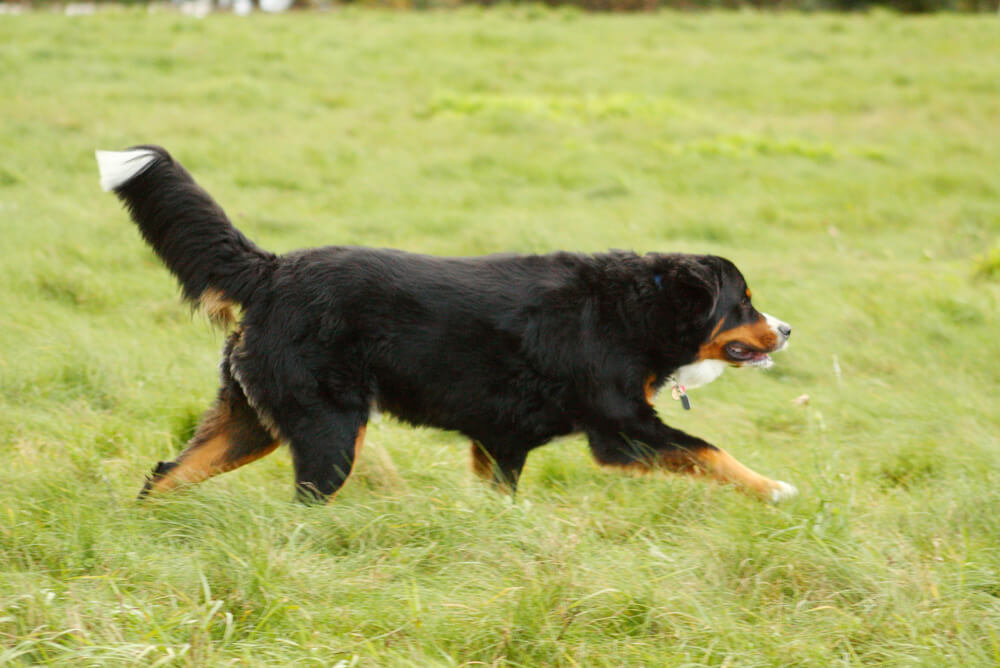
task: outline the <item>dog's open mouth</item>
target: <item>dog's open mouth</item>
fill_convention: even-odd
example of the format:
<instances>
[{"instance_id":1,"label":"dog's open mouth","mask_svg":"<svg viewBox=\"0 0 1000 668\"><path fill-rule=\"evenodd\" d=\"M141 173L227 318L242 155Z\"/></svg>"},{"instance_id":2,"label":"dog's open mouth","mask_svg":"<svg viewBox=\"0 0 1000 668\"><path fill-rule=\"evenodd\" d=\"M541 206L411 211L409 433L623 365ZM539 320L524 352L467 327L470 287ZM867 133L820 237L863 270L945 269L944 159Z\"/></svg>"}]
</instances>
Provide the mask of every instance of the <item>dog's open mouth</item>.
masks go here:
<instances>
[{"instance_id":1,"label":"dog's open mouth","mask_svg":"<svg viewBox=\"0 0 1000 668\"><path fill-rule=\"evenodd\" d=\"M768 367L772 365L773 361L768 353L739 342L733 342L726 344L725 348L725 352L730 361L737 364L745 366L753 366Z\"/></svg>"}]
</instances>

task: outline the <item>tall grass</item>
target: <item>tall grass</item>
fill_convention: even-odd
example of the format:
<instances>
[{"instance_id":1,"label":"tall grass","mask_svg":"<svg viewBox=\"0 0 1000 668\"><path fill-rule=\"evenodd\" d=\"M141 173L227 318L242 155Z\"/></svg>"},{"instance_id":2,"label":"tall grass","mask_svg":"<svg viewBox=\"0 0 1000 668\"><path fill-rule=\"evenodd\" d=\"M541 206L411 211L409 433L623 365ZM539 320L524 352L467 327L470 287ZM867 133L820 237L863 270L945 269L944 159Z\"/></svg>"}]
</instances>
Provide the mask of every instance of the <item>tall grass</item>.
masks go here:
<instances>
[{"instance_id":1,"label":"tall grass","mask_svg":"<svg viewBox=\"0 0 1000 668\"><path fill-rule=\"evenodd\" d=\"M0 450L0 664L103 665L871 665L994 665L1000 662L1000 514L998 286L990 252L999 236L1000 57L994 21L954 17L709 15L586 16L538 8L411 15L365 11L197 20L118 9L73 19L43 13L0 17ZM287 452L144 506L132 500L151 465L177 452L213 395L220 336L177 301L177 290L111 196L99 193L92 149L162 143L182 160L252 238L275 252L326 243L390 246L438 254L626 248L723 253L745 270L759 307L793 323L794 343L770 373L732 372L693 395L694 410L682 413L668 395L657 402L666 421L724 446L754 468L797 484L803 495L779 507L765 506L725 488L680 478L627 478L597 470L577 437L531 454L517 503L498 497L469 479L466 442L456 435L405 427L388 418L371 426L358 470L332 506L306 509L291 503L291 466Z\"/></svg>"}]
</instances>

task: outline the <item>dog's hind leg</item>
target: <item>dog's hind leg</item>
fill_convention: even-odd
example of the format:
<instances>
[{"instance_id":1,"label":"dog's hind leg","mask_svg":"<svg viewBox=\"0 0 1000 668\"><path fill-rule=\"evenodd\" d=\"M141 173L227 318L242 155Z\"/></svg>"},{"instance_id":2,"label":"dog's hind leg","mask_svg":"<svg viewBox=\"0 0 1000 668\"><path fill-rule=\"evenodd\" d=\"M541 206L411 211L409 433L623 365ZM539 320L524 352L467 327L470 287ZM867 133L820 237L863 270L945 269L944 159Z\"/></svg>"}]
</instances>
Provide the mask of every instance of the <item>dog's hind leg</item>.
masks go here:
<instances>
[{"instance_id":1,"label":"dog's hind leg","mask_svg":"<svg viewBox=\"0 0 1000 668\"><path fill-rule=\"evenodd\" d=\"M140 500L150 494L167 491L180 485L196 483L218 474L232 470L267 455L279 446L280 442L271 431L261 425L256 412L250 405L238 384L231 382L224 384L213 407L206 413L184 451L173 461L159 463L140 492Z\"/></svg>"},{"instance_id":2,"label":"dog's hind leg","mask_svg":"<svg viewBox=\"0 0 1000 668\"><path fill-rule=\"evenodd\" d=\"M295 468L296 482L296 496L299 501L309 504L325 503L343 486L351 472L355 460L362 446L366 431L367 411L326 408L322 410L315 409L282 426L282 432L287 434Z\"/></svg>"}]
</instances>

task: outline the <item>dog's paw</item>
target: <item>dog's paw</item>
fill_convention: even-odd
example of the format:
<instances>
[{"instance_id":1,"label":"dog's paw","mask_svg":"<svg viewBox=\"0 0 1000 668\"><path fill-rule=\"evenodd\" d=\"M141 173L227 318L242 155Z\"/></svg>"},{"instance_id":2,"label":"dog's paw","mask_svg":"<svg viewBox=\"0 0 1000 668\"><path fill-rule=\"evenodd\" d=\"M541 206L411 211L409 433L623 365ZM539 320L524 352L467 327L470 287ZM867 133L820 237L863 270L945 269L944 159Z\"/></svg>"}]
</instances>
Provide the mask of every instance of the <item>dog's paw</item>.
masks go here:
<instances>
[{"instance_id":1,"label":"dog's paw","mask_svg":"<svg viewBox=\"0 0 1000 668\"><path fill-rule=\"evenodd\" d=\"M779 481L774 481L775 487L771 491L768 500L772 503L777 503L793 497L797 495L798 491L795 486L785 482Z\"/></svg>"}]
</instances>

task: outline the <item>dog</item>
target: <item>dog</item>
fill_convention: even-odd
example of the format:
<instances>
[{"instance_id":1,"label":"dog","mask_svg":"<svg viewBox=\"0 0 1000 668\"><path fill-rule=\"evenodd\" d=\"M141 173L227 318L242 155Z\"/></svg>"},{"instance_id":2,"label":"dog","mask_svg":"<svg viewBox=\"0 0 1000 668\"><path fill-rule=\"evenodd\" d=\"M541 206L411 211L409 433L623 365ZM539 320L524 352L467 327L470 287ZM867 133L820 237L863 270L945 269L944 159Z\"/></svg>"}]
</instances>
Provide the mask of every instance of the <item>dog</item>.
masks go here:
<instances>
[{"instance_id":1,"label":"dog","mask_svg":"<svg viewBox=\"0 0 1000 668\"><path fill-rule=\"evenodd\" d=\"M460 432L471 440L472 471L498 487L514 493L528 453L558 436L583 432L598 464L643 472L663 470L709 477L773 503L798 493L794 486L753 472L717 446L663 424L650 401L665 384L687 404L686 391L715 380L727 367L771 367L771 354L786 347L791 326L754 308L746 281L733 263L718 256L615 251L599 254L495 255L467 258L434 257L387 249L329 246L276 255L258 247L231 224L223 210L163 148L146 144L121 151L96 151L101 184L123 202L144 238L179 281L184 298L229 330L221 362L221 388L185 449L172 461L157 463L139 498L200 481L259 459L287 442L293 457L297 498L307 503L326 502L344 485L360 449L373 406L412 424Z\"/></svg>"}]
</instances>

